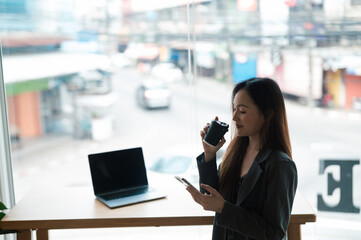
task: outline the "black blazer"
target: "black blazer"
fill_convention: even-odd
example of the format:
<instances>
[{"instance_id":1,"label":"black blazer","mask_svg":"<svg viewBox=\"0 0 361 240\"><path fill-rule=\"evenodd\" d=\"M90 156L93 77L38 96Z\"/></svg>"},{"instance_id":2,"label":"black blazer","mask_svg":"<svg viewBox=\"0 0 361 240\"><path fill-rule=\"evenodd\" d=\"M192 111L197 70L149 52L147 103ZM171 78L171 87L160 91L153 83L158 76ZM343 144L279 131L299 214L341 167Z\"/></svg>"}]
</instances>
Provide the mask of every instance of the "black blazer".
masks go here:
<instances>
[{"instance_id":1,"label":"black blazer","mask_svg":"<svg viewBox=\"0 0 361 240\"><path fill-rule=\"evenodd\" d=\"M237 240L248 240L255 239L264 240L275 239L280 240L285 238L291 214L292 207L297 185L297 170L294 162L283 152L263 148L258 154L243 181L235 204L231 203L227 197L222 213L216 213L213 225L213 231L212 240L219 240L232 239ZM218 177L219 175L216 164L216 159L206 162L202 161L205 156L202 154L197 157L197 161L200 179L200 183L208 184L218 190ZM200 190L204 193L204 188Z\"/></svg>"}]
</instances>

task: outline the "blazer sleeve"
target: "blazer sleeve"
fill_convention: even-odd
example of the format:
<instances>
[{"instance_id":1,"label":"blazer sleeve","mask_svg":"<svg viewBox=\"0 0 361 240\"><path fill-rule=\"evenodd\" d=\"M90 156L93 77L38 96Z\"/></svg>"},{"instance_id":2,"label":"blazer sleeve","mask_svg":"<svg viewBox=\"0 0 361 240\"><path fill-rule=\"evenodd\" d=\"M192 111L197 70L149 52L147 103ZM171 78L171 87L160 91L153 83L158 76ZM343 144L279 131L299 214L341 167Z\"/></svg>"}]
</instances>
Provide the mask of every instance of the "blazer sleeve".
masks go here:
<instances>
[{"instance_id":1,"label":"blazer sleeve","mask_svg":"<svg viewBox=\"0 0 361 240\"><path fill-rule=\"evenodd\" d=\"M213 159L207 162L203 161L204 157L204 153L203 153L197 157L197 163L199 174L199 184L203 183L209 185L215 189L218 190L218 171L217 167L216 158ZM200 186L200 191L203 193L208 192L201 187Z\"/></svg>"},{"instance_id":2,"label":"blazer sleeve","mask_svg":"<svg viewBox=\"0 0 361 240\"><path fill-rule=\"evenodd\" d=\"M286 234L290 218L297 185L297 171L294 162L288 158L283 158L279 159L270 159L271 161L269 167L264 170L269 172L266 174L266 187L267 191L262 211L262 215L254 211L252 211L228 202L225 203L222 213L217 215L215 221L216 225L226 228L255 239L282 239Z\"/></svg>"}]
</instances>

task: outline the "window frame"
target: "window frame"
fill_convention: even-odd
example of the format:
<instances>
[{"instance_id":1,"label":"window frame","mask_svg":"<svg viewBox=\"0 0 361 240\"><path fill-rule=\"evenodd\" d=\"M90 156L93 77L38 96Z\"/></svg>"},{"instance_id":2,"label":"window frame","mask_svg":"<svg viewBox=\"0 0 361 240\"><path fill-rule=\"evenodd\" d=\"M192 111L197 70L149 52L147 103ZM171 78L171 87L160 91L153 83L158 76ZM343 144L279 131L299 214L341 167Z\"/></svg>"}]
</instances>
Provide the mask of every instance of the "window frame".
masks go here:
<instances>
[{"instance_id":1,"label":"window frame","mask_svg":"<svg viewBox=\"0 0 361 240\"><path fill-rule=\"evenodd\" d=\"M2 56L2 46L0 41L0 107L1 116L0 119L0 199L8 208L12 208L15 204L15 198L13 176L12 165L11 146L10 141L8 120L6 99L4 77L3 71Z\"/></svg>"}]
</instances>

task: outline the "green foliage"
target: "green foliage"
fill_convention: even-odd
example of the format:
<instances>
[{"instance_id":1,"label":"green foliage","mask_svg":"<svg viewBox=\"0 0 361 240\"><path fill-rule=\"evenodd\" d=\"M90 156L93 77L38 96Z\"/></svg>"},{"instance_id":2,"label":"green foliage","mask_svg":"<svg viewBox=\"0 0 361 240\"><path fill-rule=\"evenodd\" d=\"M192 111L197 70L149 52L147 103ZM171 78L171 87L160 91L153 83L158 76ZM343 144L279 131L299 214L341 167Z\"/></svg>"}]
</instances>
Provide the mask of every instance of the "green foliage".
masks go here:
<instances>
[{"instance_id":1,"label":"green foliage","mask_svg":"<svg viewBox=\"0 0 361 240\"><path fill-rule=\"evenodd\" d=\"M1 201L0 204L0 210L6 210L7 208Z\"/></svg>"},{"instance_id":2,"label":"green foliage","mask_svg":"<svg viewBox=\"0 0 361 240\"><path fill-rule=\"evenodd\" d=\"M7 208L0 200L0 222L1 220L6 214L3 212L2 211L7 209ZM12 230L4 230L0 229L0 235L7 234L15 233L18 231Z\"/></svg>"},{"instance_id":3,"label":"green foliage","mask_svg":"<svg viewBox=\"0 0 361 240\"><path fill-rule=\"evenodd\" d=\"M1 202L0 203L0 211L5 210L8 208ZM5 215L5 213L1 212L0 213L0 221Z\"/></svg>"}]
</instances>

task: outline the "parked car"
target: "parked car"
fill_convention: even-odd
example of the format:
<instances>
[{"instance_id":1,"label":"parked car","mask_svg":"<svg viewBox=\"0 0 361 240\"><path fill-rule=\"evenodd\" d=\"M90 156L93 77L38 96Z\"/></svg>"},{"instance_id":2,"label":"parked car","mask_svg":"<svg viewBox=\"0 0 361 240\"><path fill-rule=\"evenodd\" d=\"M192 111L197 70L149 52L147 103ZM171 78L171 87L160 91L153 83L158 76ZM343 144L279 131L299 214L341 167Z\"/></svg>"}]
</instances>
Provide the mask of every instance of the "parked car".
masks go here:
<instances>
[{"instance_id":1,"label":"parked car","mask_svg":"<svg viewBox=\"0 0 361 240\"><path fill-rule=\"evenodd\" d=\"M96 94L106 94L110 93L112 88L111 85L110 73L97 69L95 70L91 70L80 72L69 81L68 86L68 88L72 91L76 91L80 94L85 94L89 95Z\"/></svg>"},{"instance_id":2,"label":"parked car","mask_svg":"<svg viewBox=\"0 0 361 240\"><path fill-rule=\"evenodd\" d=\"M132 64L129 58L127 57L122 53L116 53L118 54L111 55L110 58L112 66L117 70L129 67L131 67Z\"/></svg>"},{"instance_id":3,"label":"parked car","mask_svg":"<svg viewBox=\"0 0 361 240\"><path fill-rule=\"evenodd\" d=\"M165 82L159 79L153 78L149 79L145 79L140 85L137 89L136 94L136 99L139 105L147 109L160 108L168 108L170 107L171 99L171 92L169 88Z\"/></svg>"},{"instance_id":4,"label":"parked car","mask_svg":"<svg viewBox=\"0 0 361 240\"><path fill-rule=\"evenodd\" d=\"M196 159L197 155L201 153L201 150L196 153L192 154L191 151L192 148L189 146L185 146L181 145L179 146L174 146L167 150L156 158L150 163L148 168L151 172L166 175L171 175L175 176L178 175L187 179L190 183L196 184L199 178L198 171L196 163ZM222 158L225 152L225 148L221 148L217 154L217 166L222 160Z\"/></svg>"},{"instance_id":5,"label":"parked car","mask_svg":"<svg viewBox=\"0 0 361 240\"><path fill-rule=\"evenodd\" d=\"M147 167L153 177L155 176L161 179L165 176L172 176L172 177L177 175L185 178L192 183L196 183L198 180L198 171L196 165L195 159L195 155L191 153L191 147L186 145L176 145L165 150L164 152L153 159L148 163Z\"/></svg>"},{"instance_id":6,"label":"parked car","mask_svg":"<svg viewBox=\"0 0 361 240\"><path fill-rule=\"evenodd\" d=\"M174 64L169 62L165 62L167 63L160 63L151 68L151 75L157 78L159 78L169 83L183 80L184 76L182 70Z\"/></svg>"}]
</instances>

